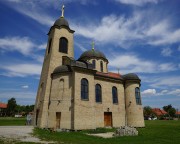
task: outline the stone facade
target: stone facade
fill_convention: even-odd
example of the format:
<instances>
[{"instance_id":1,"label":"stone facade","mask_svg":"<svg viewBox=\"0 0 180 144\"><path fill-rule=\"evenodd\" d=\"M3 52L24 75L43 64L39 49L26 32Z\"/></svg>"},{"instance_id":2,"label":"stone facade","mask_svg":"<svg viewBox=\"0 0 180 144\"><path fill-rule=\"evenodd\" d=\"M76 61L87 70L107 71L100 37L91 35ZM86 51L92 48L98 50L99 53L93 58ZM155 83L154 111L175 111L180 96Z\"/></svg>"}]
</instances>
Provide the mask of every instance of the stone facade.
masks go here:
<instances>
[{"instance_id":1,"label":"stone facade","mask_svg":"<svg viewBox=\"0 0 180 144\"><path fill-rule=\"evenodd\" d=\"M113 127L118 127L127 125L137 127L144 127L143 111L140 99L137 100L135 89L139 90L140 84L140 78L135 74L122 75L108 72L108 61L104 54L93 49L85 53L77 60L74 59L73 35L74 31L70 29L68 23L64 17L60 17L51 28L48 35L49 35L48 42L44 59L36 100L34 114L35 112L34 121L34 125L42 128L46 128L59 129L57 128L78 130L87 129L94 129L100 127L112 126ZM83 78L88 82L87 88L88 98L86 99L82 99L83 92L82 83ZM97 83L101 88L101 101L96 101L97 94L96 87ZM117 98L116 104L113 102L114 94L112 88L115 87L117 92L116 94ZM65 38L65 42L60 40L61 38ZM96 64L94 68L93 60L95 60ZM63 52L64 48L67 52ZM138 97L140 98L140 92Z\"/></svg>"}]
</instances>

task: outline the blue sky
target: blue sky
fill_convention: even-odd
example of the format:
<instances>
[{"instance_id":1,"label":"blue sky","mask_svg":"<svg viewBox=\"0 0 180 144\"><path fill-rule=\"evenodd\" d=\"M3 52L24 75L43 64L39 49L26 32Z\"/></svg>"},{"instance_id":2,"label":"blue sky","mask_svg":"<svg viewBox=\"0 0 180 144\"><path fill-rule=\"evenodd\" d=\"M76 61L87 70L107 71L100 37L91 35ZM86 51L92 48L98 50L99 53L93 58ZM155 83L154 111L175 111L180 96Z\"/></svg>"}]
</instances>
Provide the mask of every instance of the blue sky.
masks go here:
<instances>
[{"instance_id":1,"label":"blue sky","mask_svg":"<svg viewBox=\"0 0 180 144\"><path fill-rule=\"evenodd\" d=\"M41 71L44 54L48 37L47 36L48 31L55 21L61 14L61 7L64 2L65 6L65 17L68 21L71 29L75 30L74 39L75 58L78 59L81 54L85 51L91 49L91 42L95 40L95 48L103 52L109 60L109 71L116 72L120 69L120 74L134 73L138 74L142 81L141 90L143 106L159 107L160 108L165 105L171 104L175 107L180 109L180 17L179 0L175 0L171 1L167 0L63 0L65 1L57 0L0 0L0 102L6 102L10 97L15 97L18 104L34 104Z\"/></svg>"}]
</instances>

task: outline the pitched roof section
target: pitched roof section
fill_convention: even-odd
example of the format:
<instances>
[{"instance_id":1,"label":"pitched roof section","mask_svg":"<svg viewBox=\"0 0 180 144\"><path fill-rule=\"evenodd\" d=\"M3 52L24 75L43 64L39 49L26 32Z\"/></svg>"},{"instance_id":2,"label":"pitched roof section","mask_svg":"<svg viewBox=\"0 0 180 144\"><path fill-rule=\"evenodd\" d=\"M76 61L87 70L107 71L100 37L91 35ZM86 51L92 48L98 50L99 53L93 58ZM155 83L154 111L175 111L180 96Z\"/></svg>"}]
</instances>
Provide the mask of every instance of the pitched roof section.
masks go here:
<instances>
[{"instance_id":1,"label":"pitched roof section","mask_svg":"<svg viewBox=\"0 0 180 144\"><path fill-rule=\"evenodd\" d=\"M179 111L175 113L178 115L180 115L180 111Z\"/></svg>"},{"instance_id":2,"label":"pitched roof section","mask_svg":"<svg viewBox=\"0 0 180 144\"><path fill-rule=\"evenodd\" d=\"M7 104L3 103L0 103L0 108L7 108Z\"/></svg>"},{"instance_id":3,"label":"pitched roof section","mask_svg":"<svg viewBox=\"0 0 180 144\"><path fill-rule=\"evenodd\" d=\"M168 113L167 112L163 110L162 110L159 108L153 108L152 111L158 116L164 115Z\"/></svg>"},{"instance_id":4,"label":"pitched roof section","mask_svg":"<svg viewBox=\"0 0 180 144\"><path fill-rule=\"evenodd\" d=\"M122 79L120 74L116 73L108 72L109 73L96 72L97 75L101 75L102 76L114 78L118 79Z\"/></svg>"}]
</instances>

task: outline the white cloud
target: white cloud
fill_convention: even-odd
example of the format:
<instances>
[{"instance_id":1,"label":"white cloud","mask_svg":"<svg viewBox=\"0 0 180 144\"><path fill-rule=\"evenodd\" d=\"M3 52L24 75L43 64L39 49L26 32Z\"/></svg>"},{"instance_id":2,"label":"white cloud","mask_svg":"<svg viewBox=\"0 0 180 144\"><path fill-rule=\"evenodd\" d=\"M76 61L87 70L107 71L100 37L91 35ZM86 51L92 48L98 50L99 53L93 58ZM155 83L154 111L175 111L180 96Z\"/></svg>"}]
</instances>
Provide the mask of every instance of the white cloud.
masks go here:
<instances>
[{"instance_id":1,"label":"white cloud","mask_svg":"<svg viewBox=\"0 0 180 144\"><path fill-rule=\"evenodd\" d=\"M180 96L180 89L177 89L167 92L168 95L175 95Z\"/></svg>"},{"instance_id":2,"label":"white cloud","mask_svg":"<svg viewBox=\"0 0 180 144\"><path fill-rule=\"evenodd\" d=\"M122 47L123 48L128 48L133 45L136 45L140 40L141 44L155 45L161 45L170 44L174 43L179 42L180 36L180 29L171 29L172 25L169 19L158 16L150 21L143 21L148 18L147 17L151 18L155 13L154 13L150 11L146 12L147 11L135 11L130 17L111 15L103 17L99 23L90 22L86 23L82 23L77 25L75 23L71 26L76 30L76 34L80 35L87 38L94 39L98 42L100 42L104 44L109 43L118 45Z\"/></svg>"},{"instance_id":3,"label":"white cloud","mask_svg":"<svg viewBox=\"0 0 180 144\"><path fill-rule=\"evenodd\" d=\"M118 45L124 48L128 48L132 45L136 45L141 40L141 44L160 45L164 45L179 42L180 36L180 29L173 29L172 23L168 16L164 17L157 12L147 9L149 10L143 10L139 11L135 10L133 14L128 17L121 15L120 16L114 15L104 16L98 24L97 21L88 21L83 22L83 20L79 25L79 21L71 24L72 28L76 30L76 34L80 35L87 38L93 39L104 44L109 43ZM43 25L52 26L56 18L53 19L44 9L40 7L43 3L44 8L45 7L59 6L59 1L56 0L53 2L46 0L45 2L37 1L26 2L22 1L22 3L14 4L12 8L42 24ZM162 0L117 0L117 1L128 4L141 5L148 3L157 3ZM95 1L90 2L87 0L79 0L75 1L69 0L65 3L78 2L82 4L89 4L89 3L93 4ZM147 20L147 18L150 19L152 20ZM59 8L60 10L60 5Z\"/></svg>"},{"instance_id":4,"label":"white cloud","mask_svg":"<svg viewBox=\"0 0 180 144\"><path fill-rule=\"evenodd\" d=\"M25 37L13 36L15 37L8 37L0 38L0 49L4 50L5 51L17 51L24 55L31 55L33 51L37 50L41 50L46 48L46 44L44 44L38 45L34 43L29 39L31 38Z\"/></svg>"},{"instance_id":5,"label":"white cloud","mask_svg":"<svg viewBox=\"0 0 180 144\"><path fill-rule=\"evenodd\" d=\"M148 97L155 96L180 96L180 89L167 89L169 90L166 89L162 90L159 92L158 92L154 89L148 89L141 92L141 93L143 97L145 97L150 96Z\"/></svg>"},{"instance_id":6,"label":"white cloud","mask_svg":"<svg viewBox=\"0 0 180 144\"><path fill-rule=\"evenodd\" d=\"M169 48L164 48L163 50L162 48L161 55L168 57L166 56L171 56L172 54L172 50Z\"/></svg>"},{"instance_id":7,"label":"white cloud","mask_svg":"<svg viewBox=\"0 0 180 144\"><path fill-rule=\"evenodd\" d=\"M24 85L20 87L24 89L26 89L30 87L28 85Z\"/></svg>"},{"instance_id":8,"label":"white cloud","mask_svg":"<svg viewBox=\"0 0 180 144\"><path fill-rule=\"evenodd\" d=\"M0 66L0 69L5 70L3 71L7 71L2 73L0 74L3 75L11 77L17 76L18 77L23 77L33 75L40 75L41 71L42 65L38 64L14 64L10 65L6 65Z\"/></svg>"},{"instance_id":9,"label":"white cloud","mask_svg":"<svg viewBox=\"0 0 180 144\"><path fill-rule=\"evenodd\" d=\"M75 44L80 50L84 52L85 51L86 51L88 50L79 43L75 42Z\"/></svg>"},{"instance_id":10,"label":"white cloud","mask_svg":"<svg viewBox=\"0 0 180 144\"><path fill-rule=\"evenodd\" d=\"M48 7L53 5L57 7L57 3L58 4L60 3L56 0L52 2L51 0L51 2L47 0L43 0L43 2L39 1L32 1L16 0L8 0L7 4L12 8L16 10L16 11L33 19L43 25L50 26L52 25L54 21L52 17L51 17L46 13L42 7L43 4L44 7Z\"/></svg>"},{"instance_id":11,"label":"white cloud","mask_svg":"<svg viewBox=\"0 0 180 144\"><path fill-rule=\"evenodd\" d=\"M0 91L0 99L4 100L2 101L6 103L8 100L9 99L13 97L16 99L17 104L25 105L30 104L34 104L35 102L36 92L26 91L12 90L14 91Z\"/></svg>"},{"instance_id":12,"label":"white cloud","mask_svg":"<svg viewBox=\"0 0 180 144\"><path fill-rule=\"evenodd\" d=\"M42 48L42 50L46 49L47 43L46 43L39 45L37 48L41 50Z\"/></svg>"},{"instance_id":13,"label":"white cloud","mask_svg":"<svg viewBox=\"0 0 180 144\"><path fill-rule=\"evenodd\" d=\"M148 90L143 90L145 91L141 92L142 96L154 96L156 94L156 90L154 89L146 89Z\"/></svg>"},{"instance_id":14,"label":"white cloud","mask_svg":"<svg viewBox=\"0 0 180 144\"><path fill-rule=\"evenodd\" d=\"M160 88L167 87L176 87L180 86L180 76L169 76L165 77L161 77L155 79L157 80L155 81L151 84L149 84L153 87L162 87Z\"/></svg>"},{"instance_id":15,"label":"white cloud","mask_svg":"<svg viewBox=\"0 0 180 144\"><path fill-rule=\"evenodd\" d=\"M63 3L58 0L52 0L54 1L48 0L39 1L37 0L32 1L16 0L6 0L10 3L7 4L12 7L14 9L20 13L29 17L33 19L39 23L46 26L52 26L55 20L53 17L48 14L45 10L45 8L52 8L56 10L58 9L59 11L59 16L61 15L61 11L60 11L62 4ZM74 2L79 3L83 5L94 4L92 5L97 5L97 4L96 0L90 0L92 1L86 0L67 0L62 2L65 4L68 3L72 3Z\"/></svg>"},{"instance_id":16,"label":"white cloud","mask_svg":"<svg viewBox=\"0 0 180 144\"><path fill-rule=\"evenodd\" d=\"M25 55L27 55L31 52L33 47L35 46L30 40L28 37L19 37L15 36L17 37L10 37L0 38L0 48L6 51L17 51Z\"/></svg>"},{"instance_id":17,"label":"white cloud","mask_svg":"<svg viewBox=\"0 0 180 144\"><path fill-rule=\"evenodd\" d=\"M177 70L178 65L177 67L175 64L171 63L160 63L146 60L138 58L136 55L120 55L116 56L112 57L114 58L109 58L109 65L112 69L115 68L120 68L120 73L124 74L127 73L132 73L130 72L137 73L154 73L167 72Z\"/></svg>"},{"instance_id":18,"label":"white cloud","mask_svg":"<svg viewBox=\"0 0 180 144\"><path fill-rule=\"evenodd\" d=\"M157 4L158 2L159 1L161 0L117 0L116 1L124 4L128 4L132 5L141 6L147 3L153 3Z\"/></svg>"},{"instance_id":19,"label":"white cloud","mask_svg":"<svg viewBox=\"0 0 180 144\"><path fill-rule=\"evenodd\" d=\"M176 88L180 87L180 76L176 76L170 75L165 76L161 74L158 76L141 76L141 78L142 82L143 82L149 85L150 87L157 88L165 89L165 88L167 89L172 88Z\"/></svg>"}]
</instances>

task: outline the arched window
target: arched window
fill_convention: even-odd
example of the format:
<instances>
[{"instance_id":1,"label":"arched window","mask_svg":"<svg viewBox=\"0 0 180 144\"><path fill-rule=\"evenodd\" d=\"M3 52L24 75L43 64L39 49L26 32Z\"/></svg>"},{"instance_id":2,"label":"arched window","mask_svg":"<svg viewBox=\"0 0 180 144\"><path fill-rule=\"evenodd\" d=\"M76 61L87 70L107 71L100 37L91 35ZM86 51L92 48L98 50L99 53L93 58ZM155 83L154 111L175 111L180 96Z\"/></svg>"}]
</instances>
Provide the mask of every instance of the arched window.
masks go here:
<instances>
[{"instance_id":1,"label":"arched window","mask_svg":"<svg viewBox=\"0 0 180 144\"><path fill-rule=\"evenodd\" d=\"M97 84L96 83L95 90L96 98L96 102L102 102L102 94L101 85Z\"/></svg>"},{"instance_id":2,"label":"arched window","mask_svg":"<svg viewBox=\"0 0 180 144\"><path fill-rule=\"evenodd\" d=\"M51 50L51 46L52 38L49 40L48 49L48 54L49 54Z\"/></svg>"},{"instance_id":3,"label":"arched window","mask_svg":"<svg viewBox=\"0 0 180 144\"><path fill-rule=\"evenodd\" d=\"M84 100L88 100L89 99L88 94L88 90L89 92L88 87L88 80L84 78L81 80L81 99Z\"/></svg>"},{"instance_id":4,"label":"arched window","mask_svg":"<svg viewBox=\"0 0 180 144\"><path fill-rule=\"evenodd\" d=\"M68 53L68 41L65 37L61 37L63 38L60 38L59 43L59 52L66 53Z\"/></svg>"},{"instance_id":5,"label":"arched window","mask_svg":"<svg viewBox=\"0 0 180 144\"><path fill-rule=\"evenodd\" d=\"M92 60L93 68L96 68L96 61L94 60Z\"/></svg>"},{"instance_id":6,"label":"arched window","mask_svg":"<svg viewBox=\"0 0 180 144\"><path fill-rule=\"evenodd\" d=\"M140 90L137 86L135 89L136 104L141 105L141 99L140 94Z\"/></svg>"},{"instance_id":7,"label":"arched window","mask_svg":"<svg viewBox=\"0 0 180 144\"><path fill-rule=\"evenodd\" d=\"M118 102L117 88L114 86L112 88L112 94L113 104L117 104Z\"/></svg>"},{"instance_id":8,"label":"arched window","mask_svg":"<svg viewBox=\"0 0 180 144\"><path fill-rule=\"evenodd\" d=\"M103 62L101 60L100 64L101 72L103 72Z\"/></svg>"}]
</instances>

